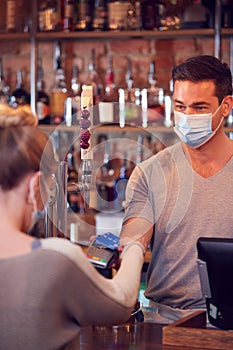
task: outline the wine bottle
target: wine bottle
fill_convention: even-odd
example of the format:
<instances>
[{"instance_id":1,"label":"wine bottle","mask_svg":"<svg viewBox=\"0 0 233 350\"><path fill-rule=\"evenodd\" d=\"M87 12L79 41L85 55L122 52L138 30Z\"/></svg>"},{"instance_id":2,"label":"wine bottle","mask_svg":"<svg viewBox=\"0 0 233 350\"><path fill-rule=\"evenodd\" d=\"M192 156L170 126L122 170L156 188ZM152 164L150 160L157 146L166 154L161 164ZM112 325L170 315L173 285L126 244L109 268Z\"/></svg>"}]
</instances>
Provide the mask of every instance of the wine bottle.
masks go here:
<instances>
[{"instance_id":1,"label":"wine bottle","mask_svg":"<svg viewBox=\"0 0 233 350\"><path fill-rule=\"evenodd\" d=\"M132 71L132 62L129 58L127 68L125 79L126 84L126 88L125 89L121 88L119 90L119 122L121 127L125 127L125 123L131 124L138 125L142 124L140 122L141 109L140 106L140 89L134 87L134 79Z\"/></svg>"},{"instance_id":2,"label":"wine bottle","mask_svg":"<svg viewBox=\"0 0 233 350\"><path fill-rule=\"evenodd\" d=\"M0 103L9 103L9 101L10 95L9 97L10 88L8 84L6 82L4 77L3 62L1 57L0 59Z\"/></svg>"},{"instance_id":3,"label":"wine bottle","mask_svg":"<svg viewBox=\"0 0 233 350\"><path fill-rule=\"evenodd\" d=\"M83 86L92 86L93 88L93 106L98 105L98 104L100 100L100 94L102 90L103 85L100 78L98 73L96 69L96 62L95 49L92 49L89 63L88 68L88 76L86 80L84 81Z\"/></svg>"},{"instance_id":4,"label":"wine bottle","mask_svg":"<svg viewBox=\"0 0 233 350\"><path fill-rule=\"evenodd\" d=\"M93 30L96 31L103 31L107 30L107 7L106 0L95 0L94 2L94 6L93 25Z\"/></svg>"},{"instance_id":5,"label":"wine bottle","mask_svg":"<svg viewBox=\"0 0 233 350\"><path fill-rule=\"evenodd\" d=\"M90 31L92 30L93 14L93 1L91 0L77 0L76 3L76 19L75 30L78 31Z\"/></svg>"},{"instance_id":6,"label":"wine bottle","mask_svg":"<svg viewBox=\"0 0 233 350\"><path fill-rule=\"evenodd\" d=\"M17 76L16 87L14 91L13 91L11 95L9 105L15 108L22 105L30 105L30 93L28 92L24 86L23 78L22 74L23 75L22 69L18 69L20 70L17 70Z\"/></svg>"},{"instance_id":7,"label":"wine bottle","mask_svg":"<svg viewBox=\"0 0 233 350\"><path fill-rule=\"evenodd\" d=\"M73 72L71 80L69 96L66 100L65 105L65 117L66 125L69 126L74 125L77 123L78 117L78 113L81 109L81 84L79 80L78 73L78 66L74 64L73 68Z\"/></svg>"},{"instance_id":8,"label":"wine bottle","mask_svg":"<svg viewBox=\"0 0 233 350\"><path fill-rule=\"evenodd\" d=\"M59 5L57 1L58 0L47 0L40 3L38 13L38 26L40 31L55 31L60 29L60 12Z\"/></svg>"},{"instance_id":9,"label":"wine bottle","mask_svg":"<svg viewBox=\"0 0 233 350\"><path fill-rule=\"evenodd\" d=\"M17 5L16 0L7 0L6 5L6 31L8 32L12 32L16 31L16 7Z\"/></svg>"},{"instance_id":10,"label":"wine bottle","mask_svg":"<svg viewBox=\"0 0 233 350\"><path fill-rule=\"evenodd\" d=\"M99 104L99 120L101 123L108 122L114 122L116 118L119 114L119 105L118 107L119 97L118 90L116 87L115 83L115 79L113 65L113 59L112 55L109 55L108 60L108 67L106 71L105 81L105 85L102 91L101 96L101 101Z\"/></svg>"},{"instance_id":11,"label":"wine bottle","mask_svg":"<svg viewBox=\"0 0 233 350\"><path fill-rule=\"evenodd\" d=\"M37 75L37 92L36 111L39 123L40 124L50 124L50 109L49 105L50 103L48 94L45 91L44 73L43 68L41 62L38 66Z\"/></svg>"},{"instance_id":12,"label":"wine bottle","mask_svg":"<svg viewBox=\"0 0 233 350\"><path fill-rule=\"evenodd\" d=\"M192 3L185 8L183 14L183 22L182 27L186 29L199 28L207 28L212 26L211 12L210 11L207 7L203 5L201 0L192 0Z\"/></svg>"},{"instance_id":13,"label":"wine bottle","mask_svg":"<svg viewBox=\"0 0 233 350\"><path fill-rule=\"evenodd\" d=\"M50 100L51 100L50 105L51 123L57 125L63 122L64 120L64 116L65 102L68 96L68 91L65 78L65 74L63 69L62 67L61 50L59 45L57 45L55 51L55 80L53 88L52 88Z\"/></svg>"},{"instance_id":14,"label":"wine bottle","mask_svg":"<svg viewBox=\"0 0 233 350\"><path fill-rule=\"evenodd\" d=\"M74 29L74 0L64 0L64 9L63 26L63 31L67 32L75 30Z\"/></svg>"},{"instance_id":15,"label":"wine bottle","mask_svg":"<svg viewBox=\"0 0 233 350\"><path fill-rule=\"evenodd\" d=\"M155 63L156 62L152 61L150 63L150 67L148 77L147 101L148 111L148 122L153 124L156 123L162 124L164 120L164 92L163 88L159 87L157 83L157 80L155 67Z\"/></svg>"}]
</instances>

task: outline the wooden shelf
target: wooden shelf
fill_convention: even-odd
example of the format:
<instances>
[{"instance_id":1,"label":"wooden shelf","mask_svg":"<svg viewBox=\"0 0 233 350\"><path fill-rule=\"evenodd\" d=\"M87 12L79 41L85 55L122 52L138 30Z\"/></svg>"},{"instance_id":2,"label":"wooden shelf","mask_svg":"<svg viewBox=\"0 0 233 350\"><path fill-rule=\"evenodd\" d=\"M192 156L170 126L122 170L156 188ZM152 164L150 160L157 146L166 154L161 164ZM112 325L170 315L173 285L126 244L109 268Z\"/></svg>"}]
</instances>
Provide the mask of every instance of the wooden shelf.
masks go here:
<instances>
[{"instance_id":1,"label":"wooden shelf","mask_svg":"<svg viewBox=\"0 0 233 350\"><path fill-rule=\"evenodd\" d=\"M37 40L45 41L56 40L75 40L73 39L83 40L110 39L108 40L118 39L122 40L123 39L143 38L158 39L173 39L192 37L207 37L214 36L214 28L209 28L207 29L187 29L159 31L160 30L146 31L148 30L134 31L108 31L96 32L92 31L86 32L82 31L78 32L37 32L35 36Z\"/></svg>"}]
</instances>

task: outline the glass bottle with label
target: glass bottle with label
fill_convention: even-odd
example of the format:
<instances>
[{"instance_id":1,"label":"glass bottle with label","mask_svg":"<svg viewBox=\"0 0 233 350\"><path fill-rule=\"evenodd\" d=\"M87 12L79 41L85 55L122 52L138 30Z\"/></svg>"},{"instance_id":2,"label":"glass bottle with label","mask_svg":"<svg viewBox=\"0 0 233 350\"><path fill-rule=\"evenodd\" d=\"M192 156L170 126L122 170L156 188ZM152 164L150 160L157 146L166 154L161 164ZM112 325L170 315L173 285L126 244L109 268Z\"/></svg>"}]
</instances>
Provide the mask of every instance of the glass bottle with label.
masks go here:
<instances>
[{"instance_id":1,"label":"glass bottle with label","mask_svg":"<svg viewBox=\"0 0 233 350\"><path fill-rule=\"evenodd\" d=\"M211 13L209 9L205 6L203 4L201 0L192 0L192 3L185 8L183 14L183 22L182 27L186 29L199 28L207 28L212 26L212 22Z\"/></svg>"},{"instance_id":2,"label":"glass bottle with label","mask_svg":"<svg viewBox=\"0 0 233 350\"><path fill-rule=\"evenodd\" d=\"M16 7L17 5L16 0L7 0L6 5L6 31L8 32L12 32L16 31Z\"/></svg>"},{"instance_id":3,"label":"glass bottle with label","mask_svg":"<svg viewBox=\"0 0 233 350\"><path fill-rule=\"evenodd\" d=\"M9 103L9 98L10 98L9 94L10 92L10 88L6 82L4 77L4 73L3 66L2 58L0 58L0 103Z\"/></svg>"},{"instance_id":4,"label":"glass bottle with label","mask_svg":"<svg viewBox=\"0 0 233 350\"><path fill-rule=\"evenodd\" d=\"M108 67L106 72L105 81L105 85L102 91L101 97L101 101L99 104L99 121L102 123L111 123L116 121L116 118L119 114L119 94L115 84L115 79L113 65L113 59L112 55L109 55L108 60Z\"/></svg>"},{"instance_id":5,"label":"glass bottle with label","mask_svg":"<svg viewBox=\"0 0 233 350\"><path fill-rule=\"evenodd\" d=\"M45 91L44 73L43 68L41 62L38 66L37 75L37 92L36 111L39 122L39 124L50 124L50 110L49 103L50 103L48 94Z\"/></svg>"},{"instance_id":6,"label":"glass bottle with label","mask_svg":"<svg viewBox=\"0 0 233 350\"><path fill-rule=\"evenodd\" d=\"M148 76L148 84L147 95L148 119L148 123L153 124L158 124L156 123L162 124L164 120L164 90L157 85L157 80L155 68L155 62L151 60L150 64L150 68Z\"/></svg>"},{"instance_id":7,"label":"glass bottle with label","mask_svg":"<svg viewBox=\"0 0 233 350\"><path fill-rule=\"evenodd\" d=\"M64 10L63 25L63 31L67 32L75 30L74 29L74 0L64 0Z\"/></svg>"},{"instance_id":8,"label":"glass bottle with label","mask_svg":"<svg viewBox=\"0 0 233 350\"><path fill-rule=\"evenodd\" d=\"M77 124L78 116L78 114L81 109L81 84L79 80L78 74L79 70L77 65L73 65L73 71L70 88L70 92L68 97L65 102L65 117L66 125L69 126Z\"/></svg>"},{"instance_id":9,"label":"glass bottle with label","mask_svg":"<svg viewBox=\"0 0 233 350\"><path fill-rule=\"evenodd\" d=\"M116 1L114 0L110 0L108 3L108 28L109 30L118 31L125 30L127 27L127 11L129 7L129 1L124 1L120 0Z\"/></svg>"},{"instance_id":10,"label":"glass bottle with label","mask_svg":"<svg viewBox=\"0 0 233 350\"><path fill-rule=\"evenodd\" d=\"M48 0L40 3L38 11L38 26L40 31L55 31L59 29L60 29L60 11L57 0Z\"/></svg>"},{"instance_id":11,"label":"glass bottle with label","mask_svg":"<svg viewBox=\"0 0 233 350\"><path fill-rule=\"evenodd\" d=\"M93 25L93 30L96 31L103 31L107 30L107 7L106 0L95 0L94 5Z\"/></svg>"},{"instance_id":12,"label":"glass bottle with label","mask_svg":"<svg viewBox=\"0 0 233 350\"><path fill-rule=\"evenodd\" d=\"M58 46L56 47L55 56L55 82L51 92L50 112L51 116L51 123L54 124L59 124L63 122L64 120L64 114L65 102L68 96L68 91L66 83L64 69L63 71L61 60L61 56L60 47Z\"/></svg>"},{"instance_id":13,"label":"glass bottle with label","mask_svg":"<svg viewBox=\"0 0 233 350\"><path fill-rule=\"evenodd\" d=\"M126 88L124 89L120 88L119 91L119 123L121 127L124 127L126 122L126 124L140 125L141 124L140 119L141 112L140 103L140 89L134 87L134 80L132 72L132 61L128 58L128 63L126 75L125 79L126 83Z\"/></svg>"},{"instance_id":14,"label":"glass bottle with label","mask_svg":"<svg viewBox=\"0 0 233 350\"><path fill-rule=\"evenodd\" d=\"M23 77L23 73L22 69L18 69L20 70L17 70L17 76L16 87L14 91L13 91L11 95L9 105L15 108L19 106L26 105L30 105L30 94L24 86Z\"/></svg>"},{"instance_id":15,"label":"glass bottle with label","mask_svg":"<svg viewBox=\"0 0 233 350\"><path fill-rule=\"evenodd\" d=\"M76 3L76 19L75 30L78 31L90 31L92 30L93 12L93 2L90 0L77 0Z\"/></svg>"}]
</instances>

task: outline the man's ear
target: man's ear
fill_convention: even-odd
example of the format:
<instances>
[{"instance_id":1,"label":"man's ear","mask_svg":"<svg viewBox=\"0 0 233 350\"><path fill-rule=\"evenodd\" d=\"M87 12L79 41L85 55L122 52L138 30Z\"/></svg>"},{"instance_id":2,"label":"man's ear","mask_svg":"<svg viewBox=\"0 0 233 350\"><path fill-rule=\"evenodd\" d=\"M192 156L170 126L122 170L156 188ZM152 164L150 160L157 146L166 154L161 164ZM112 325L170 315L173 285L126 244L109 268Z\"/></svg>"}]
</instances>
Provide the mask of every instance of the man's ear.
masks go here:
<instances>
[{"instance_id":1,"label":"man's ear","mask_svg":"<svg viewBox=\"0 0 233 350\"><path fill-rule=\"evenodd\" d=\"M229 95L225 97L223 103L223 116L225 117L229 115L233 107L233 97Z\"/></svg>"}]
</instances>

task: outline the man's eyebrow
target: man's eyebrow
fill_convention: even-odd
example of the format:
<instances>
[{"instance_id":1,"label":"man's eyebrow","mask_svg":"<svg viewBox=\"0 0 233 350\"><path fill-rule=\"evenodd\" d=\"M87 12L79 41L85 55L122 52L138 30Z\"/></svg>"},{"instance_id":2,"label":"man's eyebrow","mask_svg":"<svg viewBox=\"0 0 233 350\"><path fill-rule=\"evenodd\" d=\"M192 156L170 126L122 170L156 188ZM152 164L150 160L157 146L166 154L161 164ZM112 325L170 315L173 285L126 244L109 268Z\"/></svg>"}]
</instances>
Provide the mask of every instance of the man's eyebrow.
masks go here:
<instances>
[{"instance_id":1,"label":"man's eyebrow","mask_svg":"<svg viewBox=\"0 0 233 350\"><path fill-rule=\"evenodd\" d=\"M195 106L204 105L209 106L210 104L208 102L204 101L197 101L199 102L195 102L191 104L191 106ZM181 101L177 99L175 99L174 102L184 105L185 104Z\"/></svg>"}]
</instances>

